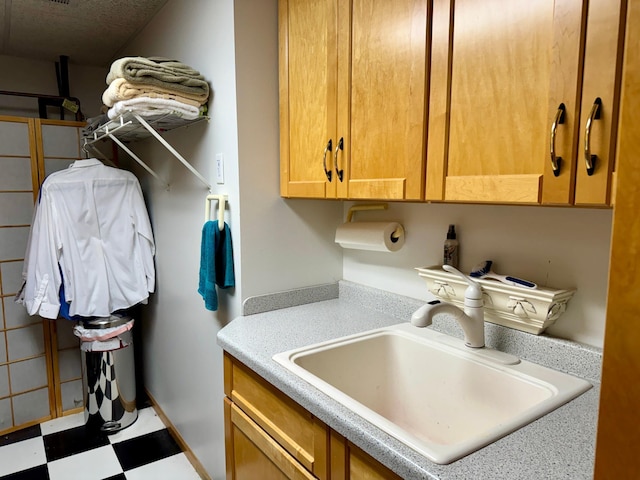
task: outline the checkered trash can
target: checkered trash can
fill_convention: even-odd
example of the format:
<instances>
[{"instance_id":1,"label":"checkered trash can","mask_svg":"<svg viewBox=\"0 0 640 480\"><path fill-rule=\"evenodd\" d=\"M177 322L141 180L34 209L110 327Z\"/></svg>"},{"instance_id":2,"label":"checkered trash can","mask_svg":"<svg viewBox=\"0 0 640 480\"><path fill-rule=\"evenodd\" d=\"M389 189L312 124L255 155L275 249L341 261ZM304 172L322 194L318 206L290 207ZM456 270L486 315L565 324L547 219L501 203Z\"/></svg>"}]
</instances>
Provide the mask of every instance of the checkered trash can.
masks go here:
<instances>
[{"instance_id":1,"label":"checkered trash can","mask_svg":"<svg viewBox=\"0 0 640 480\"><path fill-rule=\"evenodd\" d=\"M135 369L134 351L132 329L118 334L117 341L110 339L103 342L83 342L82 351L84 406L85 424L91 428L95 428L107 433L115 433L129 426L137 419ZM113 328L132 320L128 317L119 317L113 316L108 318L95 320L91 322L83 322L82 326L86 329L101 328Z\"/></svg>"}]
</instances>

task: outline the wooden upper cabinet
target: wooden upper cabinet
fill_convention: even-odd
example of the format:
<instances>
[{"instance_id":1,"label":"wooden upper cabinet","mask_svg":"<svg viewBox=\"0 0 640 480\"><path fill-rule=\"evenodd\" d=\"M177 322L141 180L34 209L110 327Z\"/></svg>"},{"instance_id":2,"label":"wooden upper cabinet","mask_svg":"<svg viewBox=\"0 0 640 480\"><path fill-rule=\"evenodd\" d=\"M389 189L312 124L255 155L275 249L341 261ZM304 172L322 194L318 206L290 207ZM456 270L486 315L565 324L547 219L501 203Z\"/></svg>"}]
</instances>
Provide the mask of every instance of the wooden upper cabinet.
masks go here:
<instances>
[{"instance_id":1,"label":"wooden upper cabinet","mask_svg":"<svg viewBox=\"0 0 640 480\"><path fill-rule=\"evenodd\" d=\"M288 197L333 198L336 194L336 183L333 177L329 180L323 169L323 154L326 161L327 171L331 174L333 145L327 149L327 144L335 142L336 123L337 69L337 14L335 0L279 0L279 55L281 195Z\"/></svg>"},{"instance_id":2,"label":"wooden upper cabinet","mask_svg":"<svg viewBox=\"0 0 640 480\"><path fill-rule=\"evenodd\" d=\"M609 160L614 144L611 139L616 127L602 127L603 122L615 123L619 74L621 0L570 0L559 2L552 0L490 0L479 2L472 0L434 0L434 25L432 37L431 80L426 186L426 200L568 205L579 201L579 192L596 190L594 179L608 192L612 167ZM579 147L585 122L585 103L593 102L597 95L608 108L607 114L591 123L591 151L606 151L606 159L596 162L596 172L588 182L583 180L578 168L583 150ZM593 82L585 75L583 80L583 69L602 72ZM588 203L609 204L608 193ZM601 149L600 142L608 146Z\"/></svg>"},{"instance_id":3,"label":"wooden upper cabinet","mask_svg":"<svg viewBox=\"0 0 640 480\"><path fill-rule=\"evenodd\" d=\"M344 170L344 181L338 184L339 197L361 199L417 200L422 198L424 177L428 21L428 0L396 0L392 1L354 0L343 2L339 15L339 46L338 137L344 140L344 155L340 165Z\"/></svg>"},{"instance_id":4,"label":"wooden upper cabinet","mask_svg":"<svg viewBox=\"0 0 640 480\"><path fill-rule=\"evenodd\" d=\"M279 0L280 58L281 195L288 197L417 200L423 199L426 120L427 44L428 36L429 0L402 0L386 1L364 0Z\"/></svg>"},{"instance_id":5,"label":"wooden upper cabinet","mask_svg":"<svg viewBox=\"0 0 640 480\"><path fill-rule=\"evenodd\" d=\"M626 18L626 0L589 0L589 11L586 36L579 146L576 181L575 198L575 205L611 205L613 197L611 177L614 170L618 119L619 115L620 89L625 31L624 27ZM588 156L593 159L593 172L589 172L586 166ZM590 123L590 132L586 131Z\"/></svg>"},{"instance_id":6,"label":"wooden upper cabinet","mask_svg":"<svg viewBox=\"0 0 640 480\"><path fill-rule=\"evenodd\" d=\"M575 114L579 82L578 61L580 49L581 10L568 11L569 32L578 29L571 48L565 44L564 48L571 50L568 63L552 64L554 56L554 6L555 0L491 0L480 2L473 0L434 0L434 12L440 25L433 35L433 59L432 70L437 77L432 79L433 103L430 112L430 122L426 200L441 200L522 203L540 203L542 194L542 182L549 156L547 145L551 123L548 119L549 103L557 105L562 102L551 99L550 85L554 77L558 79L557 89L566 91L565 107L569 118Z\"/></svg>"}]
</instances>

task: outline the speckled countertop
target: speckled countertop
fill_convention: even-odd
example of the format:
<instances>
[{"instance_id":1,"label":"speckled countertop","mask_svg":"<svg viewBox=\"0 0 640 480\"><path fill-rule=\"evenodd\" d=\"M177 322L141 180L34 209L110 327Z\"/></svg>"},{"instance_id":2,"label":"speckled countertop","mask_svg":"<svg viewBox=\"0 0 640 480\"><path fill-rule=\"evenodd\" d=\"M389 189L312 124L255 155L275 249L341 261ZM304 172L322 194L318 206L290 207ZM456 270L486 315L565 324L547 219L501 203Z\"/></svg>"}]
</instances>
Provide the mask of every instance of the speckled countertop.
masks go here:
<instances>
[{"instance_id":1,"label":"speckled countertop","mask_svg":"<svg viewBox=\"0 0 640 480\"><path fill-rule=\"evenodd\" d=\"M537 336L487 323L485 328L487 345L531 361L587 379L595 386L574 400L515 432L449 465L435 464L368 422L275 362L271 357L276 353L351 334L408 321L412 312L422 305L423 301L400 296L345 281L334 284L247 299L244 306L245 315L237 318L218 332L218 345L260 375L332 428L404 478L409 479L590 479L593 475L601 354L599 349L541 335ZM432 329L462 338L461 330L453 321L438 315Z\"/></svg>"}]
</instances>

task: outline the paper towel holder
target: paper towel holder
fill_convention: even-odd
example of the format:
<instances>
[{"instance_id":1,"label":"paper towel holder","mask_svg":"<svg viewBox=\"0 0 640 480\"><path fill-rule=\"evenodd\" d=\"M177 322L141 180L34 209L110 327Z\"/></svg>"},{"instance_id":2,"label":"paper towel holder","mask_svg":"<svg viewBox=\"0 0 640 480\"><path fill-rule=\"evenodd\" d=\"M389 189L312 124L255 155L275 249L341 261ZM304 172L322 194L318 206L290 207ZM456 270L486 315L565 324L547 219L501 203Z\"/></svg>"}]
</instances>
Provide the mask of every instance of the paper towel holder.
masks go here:
<instances>
[{"instance_id":1,"label":"paper towel holder","mask_svg":"<svg viewBox=\"0 0 640 480\"><path fill-rule=\"evenodd\" d=\"M355 205L349 208L346 221L347 223L352 222L353 217L356 211L377 210L384 210L388 209L388 203L382 203L380 204L367 204ZM391 237L392 241L396 241L404 235L404 230L401 224L398 228L391 233Z\"/></svg>"}]
</instances>

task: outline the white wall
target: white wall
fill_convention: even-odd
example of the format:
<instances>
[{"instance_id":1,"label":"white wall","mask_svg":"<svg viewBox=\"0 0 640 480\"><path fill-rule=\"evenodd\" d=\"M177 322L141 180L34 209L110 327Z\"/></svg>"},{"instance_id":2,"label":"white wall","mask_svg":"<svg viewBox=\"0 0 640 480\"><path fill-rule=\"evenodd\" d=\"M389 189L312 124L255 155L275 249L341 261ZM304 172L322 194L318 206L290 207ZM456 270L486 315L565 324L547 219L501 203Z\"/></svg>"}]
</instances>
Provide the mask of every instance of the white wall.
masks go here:
<instances>
[{"instance_id":1,"label":"white wall","mask_svg":"<svg viewBox=\"0 0 640 480\"><path fill-rule=\"evenodd\" d=\"M216 479L224 477L224 446L222 409L223 387L222 356L215 339L218 329L240 312L240 289L220 294L220 309L216 312L208 312L197 292L201 233L207 189L181 164L151 139L131 147L172 185L168 192L150 176L140 173L139 177L143 179L156 241L157 290L143 323L143 343L145 386L212 477ZM237 167L237 145L233 35L233 1L190 0L188 9L184 7L184 2L170 1L128 47L122 56L161 56L175 58L200 71L211 84L213 96L210 106L211 121L167 133L164 137L205 177L215 180L214 160L216 152L223 152L226 158L226 184L215 188L214 193L229 194L229 207L227 221L231 227L234 243L240 246ZM236 265L241 259L236 255Z\"/></svg>"},{"instance_id":2,"label":"white wall","mask_svg":"<svg viewBox=\"0 0 640 480\"><path fill-rule=\"evenodd\" d=\"M467 273L483 260L493 260L495 273L518 276L552 288L576 288L577 292L569 302L567 311L546 331L551 335L601 347L603 343L612 210L543 207L433 204L406 204L390 203L388 211L358 213L358 220L394 220L402 222L406 231L406 243L400 251L391 253L344 250L344 279L415 298L433 300L414 268L442 264L442 251L448 225L455 224L460 244L460 269Z\"/></svg>"},{"instance_id":3,"label":"white wall","mask_svg":"<svg viewBox=\"0 0 640 480\"><path fill-rule=\"evenodd\" d=\"M279 195L279 154L277 8L277 0L235 0L236 30L235 37L238 123L239 175L240 184L242 248L242 298L305 286L338 281L342 276L341 250L334 244L334 226L341 217L342 203L317 200L283 200Z\"/></svg>"},{"instance_id":4,"label":"white wall","mask_svg":"<svg viewBox=\"0 0 640 480\"><path fill-rule=\"evenodd\" d=\"M57 96L58 92L54 62L21 58L4 55L0 55L0 90L27 93L31 93ZM106 88L105 79L107 70L98 67L77 65L70 62L69 67L69 83L71 96L76 97L80 100L82 110L86 117L96 116L100 113L101 101L100 93ZM38 104L36 98L18 97L0 95L0 115L11 115L29 117L38 117ZM50 118L59 119L57 109L54 115L50 113ZM66 120L74 120L73 114L69 114Z\"/></svg>"},{"instance_id":5,"label":"white wall","mask_svg":"<svg viewBox=\"0 0 640 480\"><path fill-rule=\"evenodd\" d=\"M167 192L149 175L139 173L149 205L157 246L157 292L152 298L143 323L143 343L146 387L213 478L224 478L222 350L216 345L216 333L224 324L240 314L242 301L249 296L297 287L337 281L342 275L342 253L331 243L333 226L342 213L339 202L287 202L279 197L278 144L277 0L189 0L187 9L183 1L171 0L128 47L123 55L162 56L176 58L200 71L211 84L213 97L209 104L211 121L167 133L165 137L199 171L212 182L214 193L226 193L229 197L227 218L233 237L236 272L236 289L220 294L221 308L216 312L208 312L196 291L206 188L181 165L150 139L131 147L172 184ZM225 184L215 184L215 156L222 152L225 158Z\"/></svg>"}]
</instances>

